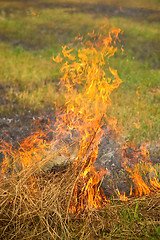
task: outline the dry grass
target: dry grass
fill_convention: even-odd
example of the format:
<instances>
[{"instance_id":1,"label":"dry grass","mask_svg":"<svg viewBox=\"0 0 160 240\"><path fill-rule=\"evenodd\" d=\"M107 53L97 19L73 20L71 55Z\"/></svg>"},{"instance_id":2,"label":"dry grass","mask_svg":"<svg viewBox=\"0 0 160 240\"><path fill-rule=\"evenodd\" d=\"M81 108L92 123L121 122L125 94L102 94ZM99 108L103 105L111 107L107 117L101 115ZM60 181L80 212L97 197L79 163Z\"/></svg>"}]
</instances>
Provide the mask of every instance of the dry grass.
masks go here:
<instances>
[{"instance_id":1,"label":"dry grass","mask_svg":"<svg viewBox=\"0 0 160 240\"><path fill-rule=\"evenodd\" d=\"M151 194L150 196L145 196L138 199L131 199L126 202L114 199L100 210L86 208L83 213L75 214L69 212L69 207L71 204L73 190L82 167L72 164L65 170L58 173L45 173L40 170L41 168L35 165L22 170L18 173L17 168L13 168L12 173L8 174L6 178L1 179L0 188L0 230L2 239L88 239L158 239L160 234L158 229L160 215L159 208L160 196L159 192ZM48 159L42 161L44 165Z\"/></svg>"},{"instance_id":2,"label":"dry grass","mask_svg":"<svg viewBox=\"0 0 160 240\"><path fill-rule=\"evenodd\" d=\"M73 171L70 175L70 169L65 173L61 175L56 175L51 174L48 178L37 172L36 167L31 167L28 169L24 170L18 174L14 174L6 179L2 181L1 188L1 230L3 239L24 239L28 238L31 239L43 237L43 239L49 238L50 239L61 238L59 234L66 237L69 236L69 232L67 229L67 204L69 200L71 190L73 186L74 177Z\"/></svg>"}]
</instances>

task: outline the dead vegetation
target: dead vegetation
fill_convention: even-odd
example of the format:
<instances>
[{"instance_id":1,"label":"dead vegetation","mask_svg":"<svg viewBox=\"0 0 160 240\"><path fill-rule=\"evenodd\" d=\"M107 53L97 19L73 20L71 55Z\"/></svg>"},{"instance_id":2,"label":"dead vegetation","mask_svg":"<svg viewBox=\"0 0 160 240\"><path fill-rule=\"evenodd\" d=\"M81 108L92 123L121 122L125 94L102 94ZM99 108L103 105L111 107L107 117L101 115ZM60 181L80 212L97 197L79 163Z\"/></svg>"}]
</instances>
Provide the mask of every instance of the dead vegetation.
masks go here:
<instances>
[{"instance_id":1,"label":"dead vegetation","mask_svg":"<svg viewBox=\"0 0 160 240\"><path fill-rule=\"evenodd\" d=\"M69 210L72 200L73 190L77 181L77 178L82 169L79 165L75 170L75 164L69 166L67 170L57 173L42 173L37 166L32 166L24 170L10 174L8 177L1 179L0 190L0 225L1 239L107 239L158 239L159 233L159 222L160 214L159 209L160 193L158 192L147 195L137 199L131 199L127 201L123 201L112 199L100 210L87 208L87 205L83 212L72 214Z\"/></svg>"}]
</instances>

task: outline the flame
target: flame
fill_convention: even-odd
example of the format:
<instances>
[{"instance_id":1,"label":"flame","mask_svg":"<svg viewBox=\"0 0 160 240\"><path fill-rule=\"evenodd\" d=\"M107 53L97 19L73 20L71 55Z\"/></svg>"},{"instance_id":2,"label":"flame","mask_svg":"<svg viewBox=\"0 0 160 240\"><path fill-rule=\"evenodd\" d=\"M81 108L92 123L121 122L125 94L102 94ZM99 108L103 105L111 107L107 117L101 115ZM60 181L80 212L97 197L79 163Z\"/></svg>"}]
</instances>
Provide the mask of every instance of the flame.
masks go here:
<instances>
[{"instance_id":1,"label":"flame","mask_svg":"<svg viewBox=\"0 0 160 240\"><path fill-rule=\"evenodd\" d=\"M104 195L99 188L99 184L102 179L104 174L109 174L106 170L97 171L93 165L98 155L98 148L103 132L102 127L104 118L107 118L107 110L108 106L111 102L110 95L113 90L118 87L122 81L119 77L117 71L109 66L106 72L103 69L109 58L114 55L117 50L118 49L114 46L120 32L120 29L112 28L108 34L108 36L104 38L101 33L98 37L94 31L88 34L89 40L83 42L83 48L79 49L76 55L74 49L68 49L66 46L62 47L62 56L58 55L58 59L63 59L63 64L60 71L61 71L62 75L60 82L60 91L64 91L65 103L65 110L58 112L57 110L56 134L59 139L65 138L66 132L70 135L70 138L74 141L76 136L78 144L77 163L81 162L82 167L74 191L72 201L70 208L71 212L77 211L75 212L83 211L86 207L93 208L99 208L105 201ZM79 36L75 39L82 42L83 38ZM57 57L52 59L57 62Z\"/></svg>"},{"instance_id":2,"label":"flame","mask_svg":"<svg viewBox=\"0 0 160 240\"><path fill-rule=\"evenodd\" d=\"M39 13L33 12L32 11L32 15L35 16L39 16Z\"/></svg>"},{"instance_id":3,"label":"flame","mask_svg":"<svg viewBox=\"0 0 160 240\"><path fill-rule=\"evenodd\" d=\"M127 143L123 148L122 154L122 158L123 162L122 165L127 172L129 172L131 178L135 189L133 194L132 185L131 186L130 195L135 195L136 197L148 194L152 191L154 190L158 190L160 189L160 185L156 171L151 162L149 152L147 149L147 145L141 145L139 149L135 149L137 148L132 143L129 147ZM127 152L130 148L133 152L129 154Z\"/></svg>"},{"instance_id":4,"label":"flame","mask_svg":"<svg viewBox=\"0 0 160 240\"><path fill-rule=\"evenodd\" d=\"M117 194L119 198L119 199L123 201L128 200L128 198L125 193L125 192L122 194L120 193L118 189L117 190Z\"/></svg>"},{"instance_id":5,"label":"flame","mask_svg":"<svg viewBox=\"0 0 160 240\"><path fill-rule=\"evenodd\" d=\"M18 149L14 149L12 145L3 142L1 147L4 157L2 168L2 173L6 174L10 168L12 173L17 172L32 166L42 166L44 161L55 161L56 155L62 155L68 162L72 158L72 150L74 154L74 161L76 181L71 194L68 211L71 213L82 212L89 208L100 208L108 202L100 186L105 174L109 174L105 168L97 169L94 164L98 155L98 147L104 133L102 128L105 119L108 125L118 131L117 126L117 120L113 117L107 115L108 107L111 103L110 95L114 89L118 88L122 81L119 76L117 70L105 64L109 62L109 58L113 56L117 52L116 42L121 31L119 28L113 28L107 33L102 32L97 35L94 31L88 34L88 39L86 40L79 35L75 40L80 42L81 47L77 50L76 46L70 48L66 46L62 46L62 52L57 55L57 57L53 57L53 61L62 65L60 70L61 76L59 84L59 92L63 95L65 103L63 106L56 104L56 122L48 122L45 132L40 128L22 142ZM156 170L152 166L147 149L144 145L137 149L132 145L125 144L122 151L122 165L129 174L133 184L131 184L130 195L140 196L144 194L149 194L152 189L160 189L160 185L156 174ZM116 194L122 200L127 200L128 198L125 193L121 194L117 187ZM34 177L30 177L30 187L36 194L36 186L34 183ZM53 140L49 143L48 134L53 133ZM128 148L133 148L133 153L129 153ZM137 95L139 94L137 87Z\"/></svg>"},{"instance_id":6,"label":"flame","mask_svg":"<svg viewBox=\"0 0 160 240\"><path fill-rule=\"evenodd\" d=\"M18 149L12 146L13 145L3 141L2 140L1 150L4 155L4 157L3 162L1 166L2 170L0 171L4 174L7 174L7 172L11 172L12 174L15 172L20 172L20 170L30 167L34 165L41 164L41 162L43 158L46 153L46 151L50 149L50 145L48 142L47 135L48 134L43 131L39 129L36 129L36 132L29 136L19 144L19 148Z\"/></svg>"},{"instance_id":7,"label":"flame","mask_svg":"<svg viewBox=\"0 0 160 240\"><path fill-rule=\"evenodd\" d=\"M136 94L139 98L139 92L140 86L138 86L136 92Z\"/></svg>"},{"instance_id":8,"label":"flame","mask_svg":"<svg viewBox=\"0 0 160 240\"><path fill-rule=\"evenodd\" d=\"M72 196L69 209L70 212L76 212L83 211L87 208L100 208L106 201L105 195L100 187L103 176L109 173L104 169L97 170L93 165L98 155L98 146L101 140L103 133L102 127L105 118L111 122L107 114L107 109L111 102L110 95L115 88L117 88L122 81L119 77L117 71L110 67L106 67L106 63L110 57L114 55L117 50L115 45L121 30L118 28L113 28L106 34L101 32L98 36L94 31L88 34L88 39L86 40L79 35L76 39L82 46L77 52L76 47L72 48L66 46L62 46L62 52L57 57L53 57L53 61L62 64L60 71L61 77L59 84L59 91L64 94L65 103L63 107L56 105L56 121L52 129L49 123L46 132L39 129L33 134L24 140L20 145L18 149L15 149L10 145L6 143L2 144L2 150L5 156L2 166L2 171L5 175L10 167L12 173L27 168L34 165L37 166L43 162L43 157L51 152L61 154L68 159L72 157L70 152L71 146L76 155L75 160L75 173L77 177ZM46 136L51 131L53 135L53 139L50 144ZM30 185L31 189L35 190L34 183ZM34 177L29 181L34 182ZM69 138L68 144L65 138Z\"/></svg>"}]
</instances>

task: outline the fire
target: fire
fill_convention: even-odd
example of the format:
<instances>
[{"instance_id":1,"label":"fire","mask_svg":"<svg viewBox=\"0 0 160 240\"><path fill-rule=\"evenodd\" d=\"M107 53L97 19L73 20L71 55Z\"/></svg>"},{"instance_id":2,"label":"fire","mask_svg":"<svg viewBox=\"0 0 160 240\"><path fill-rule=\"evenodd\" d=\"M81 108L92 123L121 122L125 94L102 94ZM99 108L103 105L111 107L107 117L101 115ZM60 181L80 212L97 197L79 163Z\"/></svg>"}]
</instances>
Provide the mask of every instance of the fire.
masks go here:
<instances>
[{"instance_id":1,"label":"fire","mask_svg":"<svg viewBox=\"0 0 160 240\"><path fill-rule=\"evenodd\" d=\"M2 173L12 172L14 174L32 166L37 166L41 169L45 163L51 161L54 163L55 158L59 154L63 156L69 161L72 157L72 150L75 155L73 164L76 178L68 207L70 213L81 212L88 208L100 208L106 204L107 200L100 186L105 174L109 174L107 170L102 168L98 170L93 166L98 155L98 147L104 133L102 127L106 119L108 125L116 129L117 119L107 116L107 111L108 107L111 103L110 95L114 89L118 88L122 81L119 76L116 69L112 69L109 65L109 58L113 56L117 52L116 42L121 31L119 28L112 28L107 35L101 32L98 36L94 31L88 35L88 39L84 40L80 35L75 39L81 43L78 52L76 47L70 48L66 46L62 46L62 54L59 53L57 57L53 57L53 61L58 64L62 64L60 71L61 77L59 84L59 92L63 95L65 103L63 106L56 105L56 121L48 123L45 131L38 129L21 143L18 149L14 149L10 144L2 143L2 149L4 156L2 167ZM160 186L155 169L150 162L148 150L144 146L137 150L133 147L134 151L134 155L128 155L128 145L125 145L122 152L123 166L125 170L129 172L134 188L133 190L131 185L130 195L140 196L144 194L149 194L152 188L157 190ZM127 200L126 194L121 194L117 188L116 193L121 200ZM49 133L53 133L53 140L50 142L48 138ZM29 185L36 193L36 187L34 183ZM30 182L34 182L34 177L31 175Z\"/></svg>"},{"instance_id":2,"label":"fire","mask_svg":"<svg viewBox=\"0 0 160 240\"><path fill-rule=\"evenodd\" d=\"M131 188L130 195L135 195L136 197L148 194L153 190L157 190L160 189L160 184L157 175L156 171L153 166L151 162L149 152L147 149L146 145L142 146L141 145L139 149L136 149L134 145L129 146L126 144L122 152L122 158L123 162L122 165L127 172L129 172L131 178L135 188L134 194ZM129 157L128 151L129 147L133 151Z\"/></svg>"},{"instance_id":3,"label":"fire","mask_svg":"<svg viewBox=\"0 0 160 240\"><path fill-rule=\"evenodd\" d=\"M33 16L38 16L39 18L39 13L33 12L32 13Z\"/></svg>"},{"instance_id":4,"label":"fire","mask_svg":"<svg viewBox=\"0 0 160 240\"><path fill-rule=\"evenodd\" d=\"M34 133L34 134L28 137L23 141L21 142L19 148L14 150L13 146L7 143L3 142L2 149L2 151L5 157L3 161L2 168L2 173L7 173L9 169L12 174L15 171L19 172L22 169L29 167L33 165L40 164L43 157L46 152L46 150L50 148L49 144L47 142L46 135L43 131L39 131L38 133Z\"/></svg>"},{"instance_id":5,"label":"fire","mask_svg":"<svg viewBox=\"0 0 160 240\"><path fill-rule=\"evenodd\" d=\"M119 77L117 71L109 66L106 74L103 68L110 57L114 55L117 50L115 46L118 35L120 33L120 29L113 28L105 38L101 34L97 36L94 31L88 35L90 40L83 42L83 48L78 50L77 54L74 53L74 49L68 49L66 46L62 48L62 55L52 59L58 63L63 62L61 69L62 76L60 82L60 90L64 92L65 102L65 109L58 114L58 119L56 125L56 135L59 135L59 139L64 138L67 132L75 143L75 136L71 136L76 134L78 145L78 151L76 160L77 164L80 162L82 166L74 191L70 210L71 212L83 210L87 207L92 208L99 208L105 201L104 195L98 186L103 177L103 175L109 173L105 170L97 171L93 165L98 155L98 148L103 132L102 127L104 119L107 118L107 110L108 106L111 102L110 97L111 92L116 88L117 88L122 81Z\"/></svg>"},{"instance_id":6,"label":"fire","mask_svg":"<svg viewBox=\"0 0 160 240\"><path fill-rule=\"evenodd\" d=\"M122 195L120 192L118 188L117 187L115 191L120 200L124 200L122 201L128 200L128 198L125 193L125 191Z\"/></svg>"}]
</instances>

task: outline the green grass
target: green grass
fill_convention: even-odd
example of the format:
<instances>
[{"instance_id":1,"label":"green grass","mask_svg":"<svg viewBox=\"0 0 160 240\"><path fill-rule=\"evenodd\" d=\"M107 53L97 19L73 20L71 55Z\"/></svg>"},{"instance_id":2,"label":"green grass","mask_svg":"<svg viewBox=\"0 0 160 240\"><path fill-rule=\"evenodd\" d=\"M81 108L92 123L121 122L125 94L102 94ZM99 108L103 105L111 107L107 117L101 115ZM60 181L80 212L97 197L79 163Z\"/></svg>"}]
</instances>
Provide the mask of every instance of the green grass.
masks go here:
<instances>
[{"instance_id":1,"label":"green grass","mask_svg":"<svg viewBox=\"0 0 160 240\"><path fill-rule=\"evenodd\" d=\"M97 15L93 13L74 12L72 13L63 7L63 3L59 8L54 8L50 7L44 8L39 4L45 3L39 0L37 4L28 1L20 4L16 1L12 3L6 1L1 5L0 20L0 47L1 51L0 68L1 73L0 78L0 85L4 85L2 94L6 104L2 104L0 108L0 115L15 112L22 114L27 109L38 112L44 110L54 108L54 103L57 98L56 87L60 77L59 70L61 65L55 64L52 60L52 56L57 55L63 45L74 41L74 37L79 33L85 37L93 29L98 30L101 25L107 24L109 29L112 26L120 27L124 33L121 37L121 42L118 47L124 47L124 54L118 53L110 62L111 66L117 69L120 76L124 81L119 88L113 93L112 100L112 106L109 111L118 119L119 128L123 129L124 135L130 139L135 139L137 143L145 141L158 142L159 122L159 107L158 109L159 95L160 71L159 69L160 57L159 43L160 37L159 33L160 29L159 22L154 21L148 22L146 16L142 20L123 17L112 17L108 18L102 15ZM123 1L121 7L143 7L153 9L158 9L158 0L144 6L144 1L134 1L134 3ZM107 1L107 5L119 6L118 1ZM139 87L139 98L136 94L137 87ZM135 127L134 122L138 123L139 129ZM73 1L76 7L77 1ZM36 17L33 12L37 14Z\"/></svg>"},{"instance_id":2,"label":"green grass","mask_svg":"<svg viewBox=\"0 0 160 240\"><path fill-rule=\"evenodd\" d=\"M11 48L8 44L0 44L1 54L0 67L1 71L0 80L1 84L5 89L3 97L10 102L9 106L1 105L1 114L11 110L16 111L15 107L21 111L25 110L25 108L29 108L33 110L41 109L40 105L47 104L53 107L53 102L55 101L56 91L56 82L59 74L58 70L54 65L51 58L42 57L41 55L36 56L36 54L31 52L26 51L21 47Z\"/></svg>"}]
</instances>

